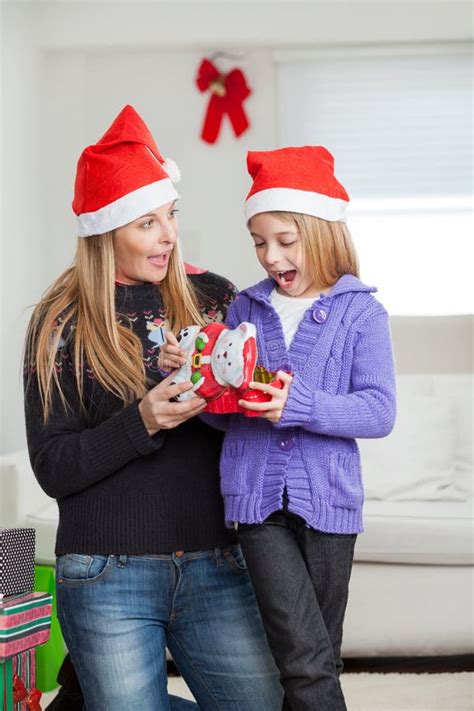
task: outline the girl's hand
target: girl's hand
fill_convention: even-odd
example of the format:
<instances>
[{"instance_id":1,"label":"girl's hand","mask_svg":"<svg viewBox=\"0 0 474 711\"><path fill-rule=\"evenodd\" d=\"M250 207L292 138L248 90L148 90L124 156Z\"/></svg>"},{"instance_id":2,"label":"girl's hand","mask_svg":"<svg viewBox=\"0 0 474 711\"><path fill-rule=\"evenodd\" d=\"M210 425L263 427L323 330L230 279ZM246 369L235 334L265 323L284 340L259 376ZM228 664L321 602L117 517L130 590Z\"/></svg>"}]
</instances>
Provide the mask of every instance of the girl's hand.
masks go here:
<instances>
[{"instance_id":1,"label":"girl's hand","mask_svg":"<svg viewBox=\"0 0 474 711\"><path fill-rule=\"evenodd\" d=\"M160 353L158 363L160 370L173 370L182 366L187 361L187 354L179 347L179 343L174 334L170 331L166 331L165 336L167 343L160 347Z\"/></svg>"},{"instance_id":2,"label":"girl's hand","mask_svg":"<svg viewBox=\"0 0 474 711\"><path fill-rule=\"evenodd\" d=\"M266 384L254 382L250 383L250 388L264 392L271 396L271 400L263 403L248 402L244 400L239 400L239 406L249 410L261 412L259 416L273 423L279 422L288 397L290 387L293 379L291 375L283 371L278 371L276 377L284 383L283 389L276 388L270 384Z\"/></svg>"},{"instance_id":3,"label":"girl's hand","mask_svg":"<svg viewBox=\"0 0 474 711\"><path fill-rule=\"evenodd\" d=\"M192 383L186 382L171 385L175 371L147 393L138 406L142 418L149 435L153 435L161 429L171 429L203 411L206 404L205 400L196 396L189 400L182 402L170 402L170 400L180 394L192 389Z\"/></svg>"}]
</instances>

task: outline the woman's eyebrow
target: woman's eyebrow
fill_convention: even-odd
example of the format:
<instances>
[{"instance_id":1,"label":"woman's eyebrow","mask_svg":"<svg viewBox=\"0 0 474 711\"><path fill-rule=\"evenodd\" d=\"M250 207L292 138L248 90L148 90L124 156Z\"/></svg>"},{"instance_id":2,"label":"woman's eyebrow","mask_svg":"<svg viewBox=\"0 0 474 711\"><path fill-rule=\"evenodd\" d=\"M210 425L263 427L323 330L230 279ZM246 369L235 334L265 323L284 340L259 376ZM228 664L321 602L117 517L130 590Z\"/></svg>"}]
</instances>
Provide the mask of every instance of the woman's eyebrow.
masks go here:
<instances>
[{"instance_id":1,"label":"woman's eyebrow","mask_svg":"<svg viewBox=\"0 0 474 711\"><path fill-rule=\"evenodd\" d=\"M157 213L158 212L150 212L152 213L147 213L140 218L137 219L141 219L145 217L156 217ZM169 209L170 211L173 210L177 203L177 200L174 200L171 205Z\"/></svg>"}]
</instances>

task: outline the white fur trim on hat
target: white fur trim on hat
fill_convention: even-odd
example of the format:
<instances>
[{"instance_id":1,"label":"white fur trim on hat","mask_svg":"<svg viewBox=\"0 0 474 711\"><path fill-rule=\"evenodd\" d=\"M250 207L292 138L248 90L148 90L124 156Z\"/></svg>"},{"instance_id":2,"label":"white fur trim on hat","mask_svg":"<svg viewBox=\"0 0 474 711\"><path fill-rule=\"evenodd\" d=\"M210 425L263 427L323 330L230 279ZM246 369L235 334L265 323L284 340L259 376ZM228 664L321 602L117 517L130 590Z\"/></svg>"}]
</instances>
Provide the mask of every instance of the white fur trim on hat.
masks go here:
<instances>
[{"instance_id":1,"label":"white fur trim on hat","mask_svg":"<svg viewBox=\"0 0 474 711\"><path fill-rule=\"evenodd\" d=\"M175 161L167 157L162 164L163 168L173 183L178 183L181 179L181 174L178 166Z\"/></svg>"},{"instance_id":2,"label":"white fur trim on hat","mask_svg":"<svg viewBox=\"0 0 474 711\"><path fill-rule=\"evenodd\" d=\"M142 187L127 194L113 202L93 212L83 213L77 216L78 232L78 237L86 237L107 232L127 224L150 211L155 210L169 202L179 199L179 195L176 191L170 179L166 178Z\"/></svg>"},{"instance_id":3,"label":"white fur trim on hat","mask_svg":"<svg viewBox=\"0 0 474 711\"><path fill-rule=\"evenodd\" d=\"M318 193L301 190L285 188L272 188L255 193L248 199L245 205L246 221L258 213L274 211L285 211L306 214L330 221L346 222L346 215L347 201L339 198L334 198Z\"/></svg>"}]
</instances>

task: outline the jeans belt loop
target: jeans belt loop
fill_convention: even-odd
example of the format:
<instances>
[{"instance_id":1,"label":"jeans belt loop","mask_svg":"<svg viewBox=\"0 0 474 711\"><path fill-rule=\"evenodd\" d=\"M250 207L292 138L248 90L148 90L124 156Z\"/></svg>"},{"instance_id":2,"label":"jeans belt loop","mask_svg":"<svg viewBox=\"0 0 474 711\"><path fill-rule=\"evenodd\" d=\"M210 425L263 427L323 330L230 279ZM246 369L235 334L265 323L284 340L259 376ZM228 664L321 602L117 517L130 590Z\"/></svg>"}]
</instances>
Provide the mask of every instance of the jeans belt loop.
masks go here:
<instances>
[{"instance_id":1,"label":"jeans belt loop","mask_svg":"<svg viewBox=\"0 0 474 711\"><path fill-rule=\"evenodd\" d=\"M128 556L124 554L123 554L119 556L118 561L118 567L120 568L124 568L127 562Z\"/></svg>"},{"instance_id":2,"label":"jeans belt loop","mask_svg":"<svg viewBox=\"0 0 474 711\"><path fill-rule=\"evenodd\" d=\"M223 565L224 561L222 551L220 548L215 548L214 555L215 555L216 567L219 567Z\"/></svg>"}]
</instances>

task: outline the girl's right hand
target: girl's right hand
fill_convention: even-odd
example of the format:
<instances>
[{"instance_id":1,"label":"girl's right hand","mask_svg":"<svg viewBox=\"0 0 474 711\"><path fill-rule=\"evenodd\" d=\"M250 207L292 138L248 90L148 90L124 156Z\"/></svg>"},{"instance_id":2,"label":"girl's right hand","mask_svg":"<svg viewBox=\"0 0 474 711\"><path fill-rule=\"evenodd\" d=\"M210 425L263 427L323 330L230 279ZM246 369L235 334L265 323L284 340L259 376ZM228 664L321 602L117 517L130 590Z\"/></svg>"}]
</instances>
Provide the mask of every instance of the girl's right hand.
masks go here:
<instances>
[{"instance_id":1,"label":"girl's right hand","mask_svg":"<svg viewBox=\"0 0 474 711\"><path fill-rule=\"evenodd\" d=\"M171 384L175 373L171 374L147 393L138 406L144 424L150 436L154 435L161 429L171 429L203 411L206 404L205 400L196 396L189 400L182 402L169 402L176 396L193 388L191 382L184 382L176 384Z\"/></svg>"},{"instance_id":2,"label":"girl's right hand","mask_svg":"<svg viewBox=\"0 0 474 711\"><path fill-rule=\"evenodd\" d=\"M187 354L179 347L179 343L175 335L170 331L166 331L165 336L167 343L160 347L160 353L158 363L160 369L167 371L179 368L187 361Z\"/></svg>"}]
</instances>

